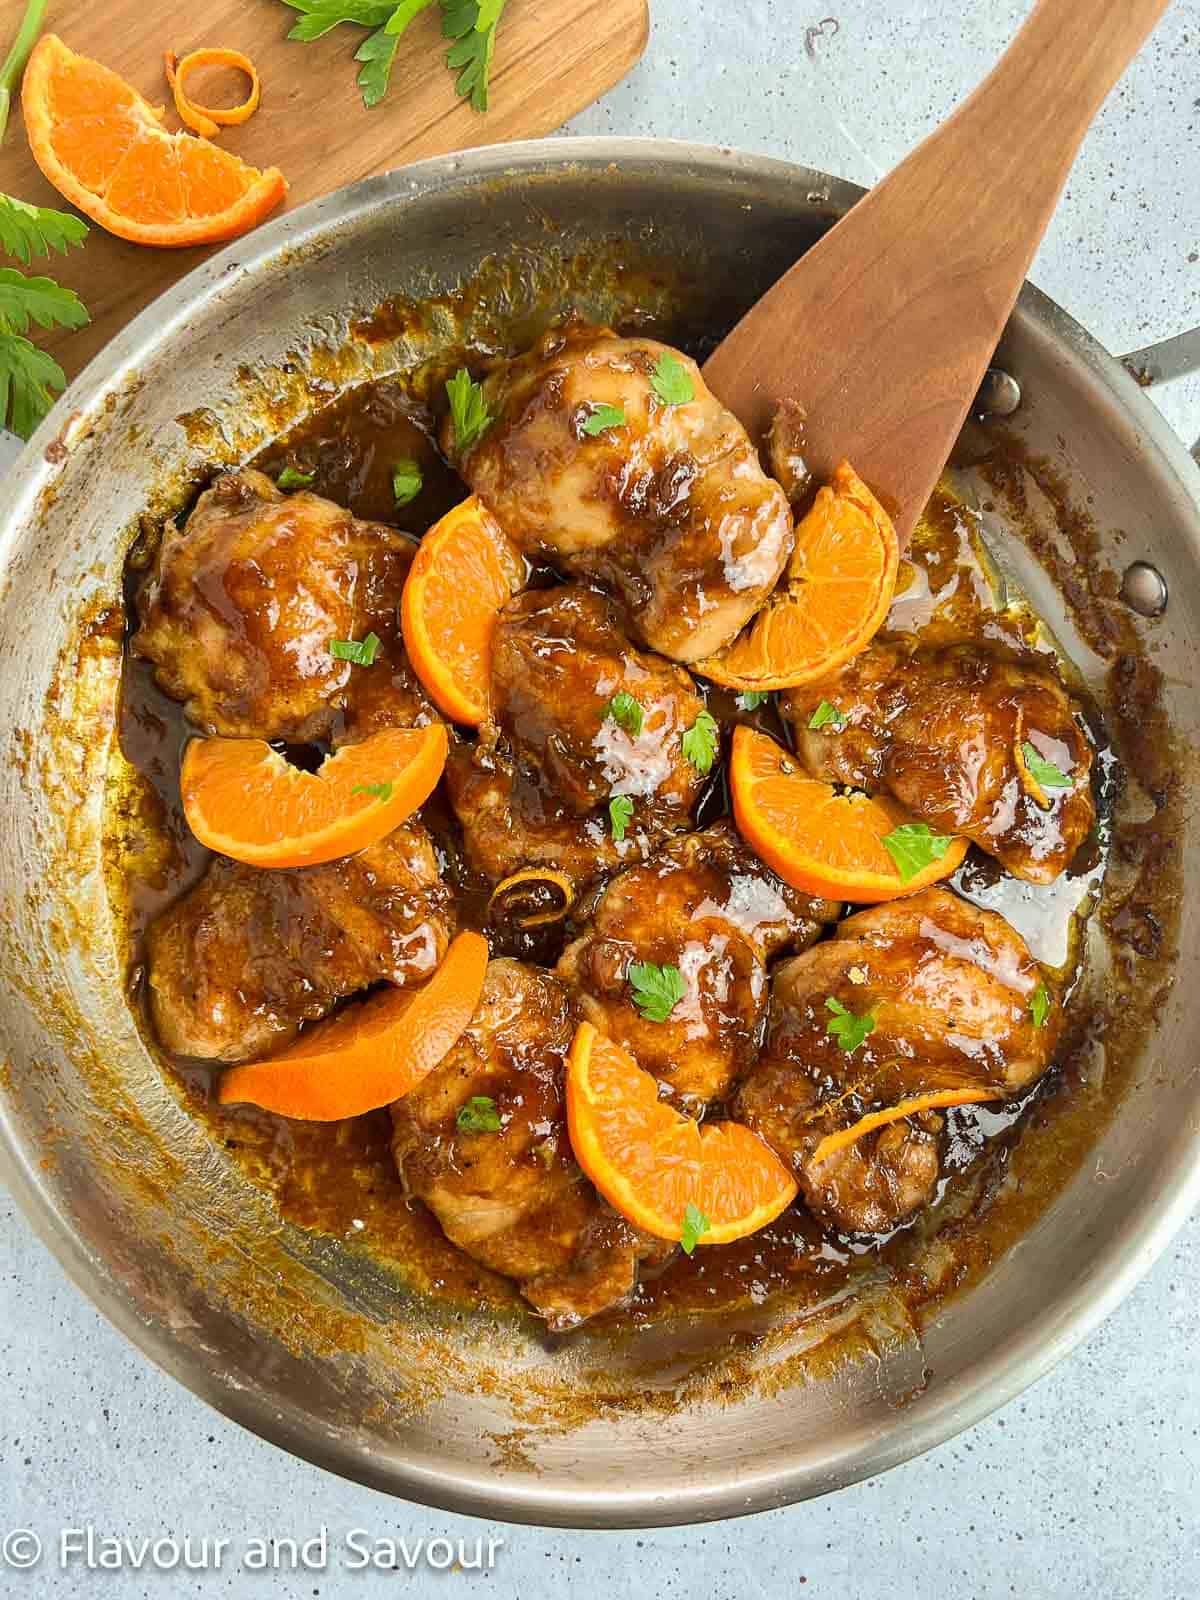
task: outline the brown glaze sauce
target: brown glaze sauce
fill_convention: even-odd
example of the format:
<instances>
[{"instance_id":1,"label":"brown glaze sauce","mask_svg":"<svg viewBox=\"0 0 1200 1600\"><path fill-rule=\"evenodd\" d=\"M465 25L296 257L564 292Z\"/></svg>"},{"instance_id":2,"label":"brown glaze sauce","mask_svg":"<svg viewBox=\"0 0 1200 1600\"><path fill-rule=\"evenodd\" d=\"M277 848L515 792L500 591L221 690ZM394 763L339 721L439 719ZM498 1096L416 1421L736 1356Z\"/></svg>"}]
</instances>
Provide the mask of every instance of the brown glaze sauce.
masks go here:
<instances>
[{"instance_id":1,"label":"brown glaze sauce","mask_svg":"<svg viewBox=\"0 0 1200 1600\"><path fill-rule=\"evenodd\" d=\"M682 1314L749 1312L784 1298L789 1306L816 1306L864 1275L887 1269L914 1316L921 1304L978 1275L1035 1214L1040 1200L1083 1156L1120 1091L1119 1052L1110 1051L1105 1082L1091 1069L1097 1038L1121 1025L1092 998L1069 1023L1057 1064L1021 1102L1004 1108L962 1107L947 1113L947 1155L938 1201L913 1223L872 1241L831 1234L799 1208L740 1243L676 1257L656 1277L643 1279L630 1305L597 1320L590 1329L638 1328ZM111 816L111 888L127 909L130 996L145 1035L191 1110L253 1181L270 1189L283 1217L367 1254L415 1289L466 1307L523 1309L514 1288L452 1247L424 1207L406 1197L390 1156L387 1112L331 1125L290 1122L249 1108L216 1106L212 1066L158 1052L142 1009L141 940L149 920L200 876L207 858L184 823L177 784L180 753L189 732L180 708L157 691L148 666L126 655L120 718L120 746L131 769ZM273 475L286 463L314 476L313 488L365 518L386 520L418 534L467 492L436 450L437 420L420 396L430 388L391 377L345 393L265 450L256 463ZM1019 883L974 849L952 882L967 899L1002 912L1071 990L1081 973L1082 920L1097 908L1111 850L1124 858L1133 887L1100 914L1113 939L1147 960L1165 956L1169 913L1153 903L1146 867L1172 850L1168 827L1113 832L1112 814L1122 778L1099 711L1088 703L1086 713L1097 748L1095 775L1100 823L1067 873L1050 889ZM1035 618L1019 604L1002 604L974 514L950 493L939 489L913 540L887 627L933 644L973 637L1024 653L1045 647ZM489 888L468 873L449 807L437 796L421 814L434 836L444 876L457 890L460 924L487 929L494 953L552 964L570 930L569 923L528 931L488 924ZM1158 688L1151 671L1128 643L1112 650L1121 728L1149 725ZM729 692L708 686L708 703L726 731L742 720L787 737L772 702L747 713ZM1008 1238L987 1227L989 1202L1003 1184L1019 1147L1023 1174L1022 1198L1008 1206ZM391 468L402 457L418 461L425 481L419 498L398 512L391 493ZM718 768L698 807L697 827L730 810L722 768ZM128 612L145 553L135 547L129 566ZM934 1272L926 1246L935 1235L947 1241Z\"/></svg>"}]
</instances>

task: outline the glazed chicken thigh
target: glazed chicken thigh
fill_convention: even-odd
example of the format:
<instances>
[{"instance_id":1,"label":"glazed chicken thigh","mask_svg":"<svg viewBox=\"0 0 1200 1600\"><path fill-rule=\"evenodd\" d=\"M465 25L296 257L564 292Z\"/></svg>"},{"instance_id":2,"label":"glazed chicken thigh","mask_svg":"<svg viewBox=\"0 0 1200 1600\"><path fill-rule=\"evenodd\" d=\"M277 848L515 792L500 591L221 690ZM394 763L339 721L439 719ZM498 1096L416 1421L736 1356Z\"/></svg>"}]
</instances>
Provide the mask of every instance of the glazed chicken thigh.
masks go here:
<instances>
[{"instance_id":1,"label":"glazed chicken thigh","mask_svg":"<svg viewBox=\"0 0 1200 1600\"><path fill-rule=\"evenodd\" d=\"M837 916L839 907L790 888L746 849L735 832L724 823L671 841L646 865L632 866L615 877L601 893L585 930L564 952L556 972L574 991L582 1016L630 1051L642 1067L669 1086L675 1099L694 1112L726 1093L755 1060L767 1006L767 958L786 948L804 948ZM635 962L677 967L685 990L665 1021L649 1020L638 1007L630 971Z\"/></svg>"},{"instance_id":2,"label":"glazed chicken thigh","mask_svg":"<svg viewBox=\"0 0 1200 1600\"><path fill-rule=\"evenodd\" d=\"M897 644L877 642L827 678L781 695L781 711L794 728L799 756L812 776L872 792L885 787L918 818L939 829L967 836L1017 877L1033 883L1051 883L1068 866L1096 819L1090 781L1092 749L1066 692L1050 671L973 644L914 651ZM834 706L846 725L829 721L815 731L808 724L823 700ZM1039 759L1057 773L1049 782Z\"/></svg>"},{"instance_id":3,"label":"glazed chicken thigh","mask_svg":"<svg viewBox=\"0 0 1200 1600\"><path fill-rule=\"evenodd\" d=\"M313 868L270 872L216 856L202 880L151 924L146 937L148 990L151 1016L161 1043L173 1052L231 1063L252 1059L288 1044L303 1024L325 1015L338 999L382 980L400 986L429 978L445 954L454 927L451 893L440 881L432 842L422 826L410 821L358 855Z\"/></svg>"},{"instance_id":4,"label":"glazed chicken thigh","mask_svg":"<svg viewBox=\"0 0 1200 1600\"><path fill-rule=\"evenodd\" d=\"M635 1286L639 1260L668 1254L670 1247L641 1234L605 1205L574 1161L566 1130L563 1096L564 1063L576 1026L568 991L550 974L509 959L490 961L481 998L472 1022L449 1054L415 1090L392 1106L394 1157L406 1187L429 1207L452 1242L489 1268L517 1280L522 1293L555 1331L563 1330L625 1299ZM493 1127L471 1124L471 1102L480 1096L498 1123Z\"/></svg>"},{"instance_id":5,"label":"glazed chicken thigh","mask_svg":"<svg viewBox=\"0 0 1200 1600\"><path fill-rule=\"evenodd\" d=\"M785 493L762 469L756 450L738 421L710 394L695 363L651 339L617 337L609 331L575 322L545 335L530 352L501 366L483 382L484 403L495 422L455 463L468 483L519 547L579 578L598 580L622 598L637 636L649 647L680 662L697 661L728 643L766 599L782 571L794 541L792 519ZM691 396L680 403L665 398L655 370L664 357L676 365ZM623 420L592 433L587 427L601 406L618 408ZM455 452L454 426L448 423L444 443Z\"/></svg>"},{"instance_id":6,"label":"glazed chicken thigh","mask_svg":"<svg viewBox=\"0 0 1200 1600\"><path fill-rule=\"evenodd\" d=\"M663 659L635 650L617 628L612 603L600 593L573 586L522 594L502 609L492 642L492 714L518 756L541 774L545 784L575 815L586 815L615 794L687 812L698 797L704 780L683 753L682 736L705 706L687 672ZM635 728L623 724L609 710L616 695L628 696L637 704Z\"/></svg>"},{"instance_id":7,"label":"glazed chicken thigh","mask_svg":"<svg viewBox=\"0 0 1200 1600\"><path fill-rule=\"evenodd\" d=\"M601 873L645 858L673 830L684 828L706 779L684 755L682 737L705 707L687 672L661 657L636 650L617 626L613 603L601 593L571 585L521 594L502 609L493 640L491 684L493 727L484 729L477 744L453 750L446 771L447 791L461 826L468 861L494 883L523 867L542 866L561 871L579 888ZM634 807L620 838L615 836L606 805L613 796L627 796ZM617 695L627 701L622 719L613 713Z\"/></svg>"},{"instance_id":8,"label":"glazed chicken thigh","mask_svg":"<svg viewBox=\"0 0 1200 1600\"><path fill-rule=\"evenodd\" d=\"M740 1089L735 1114L770 1144L794 1172L808 1206L821 1220L849 1232L880 1233L902 1222L932 1198L940 1172L941 1115L931 1109L885 1124L818 1163L812 1157L822 1138L879 1109L937 1090L992 1090L997 1099L1011 1098L1028 1088L1047 1067L1061 1027L1061 1007L1046 993L1047 1012L1040 1027L1031 1002L1043 978L1021 937L996 913L977 909L946 890L933 888L856 914L838 925L833 938L783 964L774 974L767 1038L761 1058ZM831 1002L856 1018L871 1017L874 1025L851 1051L843 1048L844 1034L830 1033Z\"/></svg>"},{"instance_id":9,"label":"glazed chicken thigh","mask_svg":"<svg viewBox=\"0 0 1200 1600\"><path fill-rule=\"evenodd\" d=\"M305 491L285 496L265 474L250 468L222 477L202 495L184 525L168 528L137 598L140 625L131 642L132 652L153 662L160 688L183 704L190 719L207 733L302 743L328 737L354 740L379 727L428 720L434 713L403 657L395 613L413 551L411 540L393 528L361 521L329 500ZM360 641L373 630L384 643L379 657L369 669L332 656L331 640Z\"/></svg>"}]
</instances>

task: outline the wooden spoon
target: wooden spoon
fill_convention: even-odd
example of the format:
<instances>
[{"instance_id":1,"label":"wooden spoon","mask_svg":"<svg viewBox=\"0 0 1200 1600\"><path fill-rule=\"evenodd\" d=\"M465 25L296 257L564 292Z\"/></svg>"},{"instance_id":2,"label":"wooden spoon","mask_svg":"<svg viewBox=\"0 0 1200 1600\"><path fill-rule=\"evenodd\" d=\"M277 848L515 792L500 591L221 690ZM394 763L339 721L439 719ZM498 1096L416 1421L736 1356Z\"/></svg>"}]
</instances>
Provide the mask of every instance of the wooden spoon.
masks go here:
<instances>
[{"instance_id":1,"label":"wooden spoon","mask_svg":"<svg viewBox=\"0 0 1200 1600\"><path fill-rule=\"evenodd\" d=\"M905 542L947 461L1056 203L1079 144L1106 95L1166 9L1169 0L1041 0L993 71L951 117L872 190L757 302L709 358L703 373L714 393L760 438L782 398L798 399L807 413L805 460L821 481L846 457L894 514L900 538Z\"/></svg>"}]
</instances>

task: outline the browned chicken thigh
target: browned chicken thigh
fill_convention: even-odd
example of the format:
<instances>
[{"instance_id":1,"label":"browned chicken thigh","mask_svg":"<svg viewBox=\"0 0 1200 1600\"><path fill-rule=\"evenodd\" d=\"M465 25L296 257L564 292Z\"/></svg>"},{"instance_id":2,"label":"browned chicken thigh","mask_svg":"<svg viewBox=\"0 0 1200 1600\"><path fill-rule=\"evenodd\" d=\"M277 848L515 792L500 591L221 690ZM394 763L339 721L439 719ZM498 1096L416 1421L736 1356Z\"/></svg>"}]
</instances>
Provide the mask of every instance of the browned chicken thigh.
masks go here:
<instances>
[{"instance_id":1,"label":"browned chicken thigh","mask_svg":"<svg viewBox=\"0 0 1200 1600\"><path fill-rule=\"evenodd\" d=\"M603 1203L574 1161L566 1130L563 1094L564 1063L576 1026L568 991L550 974L509 959L491 961L474 1019L451 1052L415 1090L392 1106L394 1156L405 1185L432 1210L450 1240L489 1268L517 1280L522 1293L554 1330L563 1330L624 1300L635 1286L639 1260L668 1254L670 1247L642 1235Z\"/></svg>"},{"instance_id":2,"label":"browned chicken thigh","mask_svg":"<svg viewBox=\"0 0 1200 1600\"><path fill-rule=\"evenodd\" d=\"M161 1044L173 1052L231 1062L249 1060L289 1043L304 1023L324 1016L338 999L382 980L399 985L427 980L444 956L454 928L451 893L440 881L431 839L421 825L410 821L358 855L315 868L269 872L216 856L202 880L151 924L146 937L148 990L151 1016Z\"/></svg>"},{"instance_id":3,"label":"browned chicken thigh","mask_svg":"<svg viewBox=\"0 0 1200 1600\"><path fill-rule=\"evenodd\" d=\"M189 718L208 733L303 742L338 735L351 739L380 726L426 720L433 714L403 655L395 613L414 546L396 529L360 521L332 502L305 491L285 496L262 472L246 469L220 478L200 498L185 525L168 529L137 599L140 624L130 648L153 663L161 689L184 704ZM333 657L331 640L360 641L375 630L384 647L370 668Z\"/></svg>"},{"instance_id":4,"label":"browned chicken thigh","mask_svg":"<svg viewBox=\"0 0 1200 1600\"><path fill-rule=\"evenodd\" d=\"M1090 780L1093 751L1067 694L1050 670L974 645L912 651L899 644L877 642L829 677L780 696L782 713L794 726L800 759L814 777L871 791L886 788L918 818L938 829L967 836L1017 877L1033 883L1052 883L1069 864L1096 820ZM808 723L823 700L834 706L846 725L828 720L816 731Z\"/></svg>"},{"instance_id":5,"label":"browned chicken thigh","mask_svg":"<svg viewBox=\"0 0 1200 1600\"><path fill-rule=\"evenodd\" d=\"M698 798L704 779L683 753L682 738L705 706L687 672L662 658L636 651L616 626L612 602L595 591L569 586L519 595L501 610L492 645L492 714L515 752L573 814L584 816L616 794L688 811ZM613 708L618 695L624 721Z\"/></svg>"},{"instance_id":6,"label":"browned chicken thigh","mask_svg":"<svg viewBox=\"0 0 1200 1600\"><path fill-rule=\"evenodd\" d=\"M694 1111L725 1094L755 1060L767 1004L767 958L785 948L804 948L837 916L839 907L790 888L755 857L726 823L670 841L648 864L625 869L604 888L585 930L564 952L556 971L573 988L582 1016L633 1053L639 1064L669 1086L675 1099ZM683 993L664 1021L651 1020L639 1006L631 969L642 962L676 969Z\"/></svg>"},{"instance_id":7,"label":"browned chicken thigh","mask_svg":"<svg viewBox=\"0 0 1200 1600\"><path fill-rule=\"evenodd\" d=\"M652 339L629 338L576 322L547 334L530 351L496 370L483 383L485 406L495 420L479 441L456 462L463 476L520 547L578 577L598 580L621 596L639 638L653 649L682 662L699 660L727 644L768 597L792 549L793 524L785 493L764 471L744 428L709 392L694 362ZM672 404L653 375L665 356L690 385L690 399ZM619 408L622 420L593 433L587 428L601 406ZM456 446L450 423L443 438L451 454Z\"/></svg>"},{"instance_id":8,"label":"browned chicken thigh","mask_svg":"<svg viewBox=\"0 0 1200 1600\"><path fill-rule=\"evenodd\" d=\"M740 1089L734 1114L767 1141L793 1170L808 1206L821 1220L850 1232L883 1232L905 1220L932 1198L940 1173L941 1115L928 1109L887 1124L817 1163L812 1158L821 1139L877 1110L929 1092L965 1089L994 1090L999 1100L1020 1094L1045 1070L1061 1029L1061 1007L1045 990L1045 1016L1033 1001L1043 976L1020 936L996 913L975 908L944 889L935 888L855 914L838 925L833 938L783 964L773 976L769 1026L762 1056ZM829 1002L854 1019L872 1018L873 1025L850 1050L842 1047L855 1033L828 1031L837 1014Z\"/></svg>"}]
</instances>

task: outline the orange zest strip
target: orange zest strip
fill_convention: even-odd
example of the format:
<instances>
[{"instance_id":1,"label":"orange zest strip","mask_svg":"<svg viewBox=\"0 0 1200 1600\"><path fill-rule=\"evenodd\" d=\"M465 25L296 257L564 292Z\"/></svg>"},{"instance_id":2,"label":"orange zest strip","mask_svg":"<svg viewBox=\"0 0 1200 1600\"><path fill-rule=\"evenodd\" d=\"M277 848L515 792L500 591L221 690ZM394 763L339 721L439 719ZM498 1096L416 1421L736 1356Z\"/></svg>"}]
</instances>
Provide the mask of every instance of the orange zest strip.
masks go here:
<instances>
[{"instance_id":1,"label":"orange zest strip","mask_svg":"<svg viewBox=\"0 0 1200 1600\"><path fill-rule=\"evenodd\" d=\"M223 48L205 48L192 51L178 61L173 50L164 53L164 67L179 118L201 137L212 138L218 134L220 126L235 126L245 123L260 106L261 86L258 72L249 58L240 51ZM187 74L204 66L222 66L232 68L246 75L250 83L250 90L245 100L233 107L206 107L192 100L187 93L185 83Z\"/></svg>"},{"instance_id":2,"label":"orange zest strip","mask_svg":"<svg viewBox=\"0 0 1200 1600\"><path fill-rule=\"evenodd\" d=\"M288 868L320 864L361 851L390 833L422 805L438 783L449 751L446 725L438 723L419 728L388 728L327 758L315 774L295 768L261 739L193 738L184 755L180 783L185 816L194 835L210 849L239 861L266 868Z\"/></svg>"},{"instance_id":3,"label":"orange zest strip","mask_svg":"<svg viewBox=\"0 0 1200 1600\"><path fill-rule=\"evenodd\" d=\"M964 1104L1001 1100L1005 1098L1004 1093L986 1089L965 1090L949 1089L912 1097L882 1110L868 1114L849 1127L825 1136L817 1146L811 1159L813 1164L820 1163L849 1146L876 1129L925 1110L951 1107Z\"/></svg>"},{"instance_id":4,"label":"orange zest strip","mask_svg":"<svg viewBox=\"0 0 1200 1600\"><path fill-rule=\"evenodd\" d=\"M489 714L492 637L500 608L526 584L528 568L524 558L479 500L474 495L448 512L426 533L409 570L401 600L402 633L410 663L433 702L443 714L462 725L479 726Z\"/></svg>"},{"instance_id":5,"label":"orange zest strip","mask_svg":"<svg viewBox=\"0 0 1200 1600\"><path fill-rule=\"evenodd\" d=\"M797 1195L797 1185L773 1151L752 1130L733 1122L699 1124L659 1098L657 1082L622 1048L585 1022L579 1025L567 1061L567 1111L569 1136L576 1160L604 1198L631 1223L660 1238L680 1241L687 1204L694 1204L710 1224L697 1241L703 1245L727 1243L757 1231L779 1216Z\"/></svg>"},{"instance_id":6,"label":"orange zest strip","mask_svg":"<svg viewBox=\"0 0 1200 1600\"><path fill-rule=\"evenodd\" d=\"M300 1120L332 1121L359 1116L389 1104L411 1092L439 1065L469 1024L480 998L488 960L488 942L478 933L465 932L455 937L434 976L418 990L388 988L344 1009L340 1014L305 1031L297 1042L273 1057L232 1067L223 1073L218 1090L219 1103L249 1102L280 1115Z\"/></svg>"}]
</instances>

